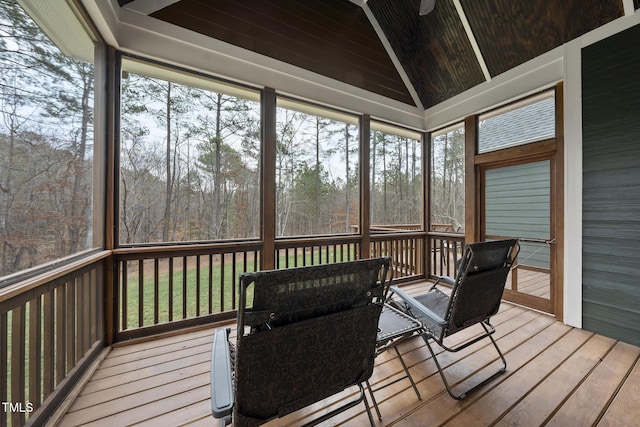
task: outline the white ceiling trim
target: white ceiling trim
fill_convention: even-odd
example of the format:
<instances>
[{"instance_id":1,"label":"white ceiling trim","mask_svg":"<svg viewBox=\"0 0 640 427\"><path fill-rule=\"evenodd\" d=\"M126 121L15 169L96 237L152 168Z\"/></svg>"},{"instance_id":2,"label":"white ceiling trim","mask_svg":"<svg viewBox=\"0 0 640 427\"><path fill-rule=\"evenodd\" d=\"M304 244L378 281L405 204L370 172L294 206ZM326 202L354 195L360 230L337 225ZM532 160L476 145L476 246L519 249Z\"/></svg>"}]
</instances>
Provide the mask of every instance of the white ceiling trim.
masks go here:
<instances>
[{"instance_id":1,"label":"white ceiling trim","mask_svg":"<svg viewBox=\"0 0 640 427\"><path fill-rule=\"evenodd\" d=\"M624 14L626 16L631 16L635 14L634 0L623 0Z\"/></svg>"},{"instance_id":2,"label":"white ceiling trim","mask_svg":"<svg viewBox=\"0 0 640 427\"><path fill-rule=\"evenodd\" d=\"M487 66L476 39L471 28L465 13L459 0L452 0L455 6L464 28L467 36L470 42L474 52L477 60L481 68L484 75L486 81L491 81L491 76Z\"/></svg>"},{"instance_id":3,"label":"white ceiling trim","mask_svg":"<svg viewBox=\"0 0 640 427\"><path fill-rule=\"evenodd\" d=\"M564 69L563 60L564 46L561 46L495 77L492 81L487 81L426 110L425 115L428 130L434 130L458 122L467 116L479 113L550 87L564 78Z\"/></svg>"},{"instance_id":4,"label":"white ceiling trim","mask_svg":"<svg viewBox=\"0 0 640 427\"><path fill-rule=\"evenodd\" d=\"M119 48L124 51L147 57L155 60L256 87L271 87L282 93L349 112L369 114L373 118L377 118L418 130L424 130L424 109L412 106L274 59L179 27L124 8L120 10L117 35Z\"/></svg>"},{"instance_id":5,"label":"white ceiling trim","mask_svg":"<svg viewBox=\"0 0 640 427\"><path fill-rule=\"evenodd\" d=\"M129 3L122 7L129 9L148 15L153 13L166 7L178 2L180 0L136 0Z\"/></svg>"},{"instance_id":6,"label":"white ceiling trim","mask_svg":"<svg viewBox=\"0 0 640 427\"><path fill-rule=\"evenodd\" d=\"M64 0L19 0L18 3L47 35L62 52L66 55L89 62L93 62L94 56L94 44L93 37L77 16L75 12L69 4Z\"/></svg>"}]
</instances>

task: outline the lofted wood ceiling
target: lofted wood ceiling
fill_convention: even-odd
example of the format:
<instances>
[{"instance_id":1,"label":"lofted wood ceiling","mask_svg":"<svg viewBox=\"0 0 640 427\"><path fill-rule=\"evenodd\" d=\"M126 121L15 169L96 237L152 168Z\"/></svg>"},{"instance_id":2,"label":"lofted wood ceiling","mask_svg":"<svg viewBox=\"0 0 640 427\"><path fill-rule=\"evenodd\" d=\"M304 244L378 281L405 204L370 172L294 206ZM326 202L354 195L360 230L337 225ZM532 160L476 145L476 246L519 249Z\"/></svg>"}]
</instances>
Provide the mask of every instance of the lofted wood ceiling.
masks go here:
<instances>
[{"instance_id":1,"label":"lofted wood ceiling","mask_svg":"<svg viewBox=\"0 0 640 427\"><path fill-rule=\"evenodd\" d=\"M623 0L436 0L435 10L424 17L418 14L420 0L371 0L365 1L329 0L178 0L161 9L148 13L152 17L404 103L429 108L502 73L624 15ZM135 7L136 0L118 0L121 7ZM640 0L634 0L635 7L639 8Z\"/></svg>"}]
</instances>

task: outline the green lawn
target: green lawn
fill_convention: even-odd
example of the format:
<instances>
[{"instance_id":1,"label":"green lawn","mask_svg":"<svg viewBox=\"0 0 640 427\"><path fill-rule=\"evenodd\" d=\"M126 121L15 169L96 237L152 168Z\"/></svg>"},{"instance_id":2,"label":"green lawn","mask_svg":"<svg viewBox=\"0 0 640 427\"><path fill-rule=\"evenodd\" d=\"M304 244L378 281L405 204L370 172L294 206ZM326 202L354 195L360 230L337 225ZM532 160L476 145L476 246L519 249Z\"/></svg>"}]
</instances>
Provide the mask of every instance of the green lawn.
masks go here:
<instances>
[{"instance_id":1,"label":"green lawn","mask_svg":"<svg viewBox=\"0 0 640 427\"><path fill-rule=\"evenodd\" d=\"M211 300L211 313L218 313L222 311L222 302L224 311L237 308L238 293L237 291L239 275L244 272L244 267L239 261L236 266L236 270L234 275L230 258L225 261L223 275L221 262L213 261L211 268L211 293L209 289L210 275L208 257L202 257L206 262L201 263L199 276L196 267L195 257L190 257L185 270L182 260L178 259L174 262L172 288L170 293L169 284L170 273L167 260L160 261L158 265L158 323L168 322L170 309L169 295L173 296L172 320L196 317L202 315L209 314L209 304ZM151 262L144 265L143 297L143 322L141 326L155 325L154 312L155 301L154 266ZM138 269L137 263L128 275L127 286L127 329L138 327L139 286ZM302 265L302 252L288 255L288 265L293 268L295 261L298 256L298 265ZM310 258L312 254L306 253L306 264L317 264L321 261L318 252L314 250L312 263ZM283 268L287 263L287 259L283 255L279 260L279 265ZM254 271L254 260L249 260L247 270ZM184 301L186 301L186 316L184 316ZM326 262L325 256L323 252L322 262ZM251 289L248 296L251 304ZM234 287L236 291L234 304ZM221 293L224 297L221 302ZM198 285L198 275L200 279Z\"/></svg>"}]
</instances>

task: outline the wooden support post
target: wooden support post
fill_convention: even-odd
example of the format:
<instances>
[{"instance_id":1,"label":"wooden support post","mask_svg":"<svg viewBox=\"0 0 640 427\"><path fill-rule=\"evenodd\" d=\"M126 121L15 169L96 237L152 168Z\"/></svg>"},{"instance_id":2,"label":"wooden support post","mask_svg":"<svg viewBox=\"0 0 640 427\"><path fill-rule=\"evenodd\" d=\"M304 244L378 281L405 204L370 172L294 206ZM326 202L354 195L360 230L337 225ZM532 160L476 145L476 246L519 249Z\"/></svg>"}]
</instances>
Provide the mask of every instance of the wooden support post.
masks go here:
<instances>
[{"instance_id":1,"label":"wooden support post","mask_svg":"<svg viewBox=\"0 0 640 427\"><path fill-rule=\"evenodd\" d=\"M476 174L475 161L477 133L478 129L476 116L470 116L465 119L465 242L475 242L480 240L480 215L482 211L480 186Z\"/></svg>"},{"instance_id":2,"label":"wooden support post","mask_svg":"<svg viewBox=\"0 0 640 427\"><path fill-rule=\"evenodd\" d=\"M371 190L370 171L370 116L366 114L361 116L360 133L360 224L361 246L358 258L363 259L371 257L370 242L370 194Z\"/></svg>"},{"instance_id":3,"label":"wooden support post","mask_svg":"<svg viewBox=\"0 0 640 427\"><path fill-rule=\"evenodd\" d=\"M261 224L263 245L260 268L263 270L275 268L276 206L276 97L275 89L269 88L265 88L262 95L262 139L263 143L262 154L262 193L262 201Z\"/></svg>"}]
</instances>

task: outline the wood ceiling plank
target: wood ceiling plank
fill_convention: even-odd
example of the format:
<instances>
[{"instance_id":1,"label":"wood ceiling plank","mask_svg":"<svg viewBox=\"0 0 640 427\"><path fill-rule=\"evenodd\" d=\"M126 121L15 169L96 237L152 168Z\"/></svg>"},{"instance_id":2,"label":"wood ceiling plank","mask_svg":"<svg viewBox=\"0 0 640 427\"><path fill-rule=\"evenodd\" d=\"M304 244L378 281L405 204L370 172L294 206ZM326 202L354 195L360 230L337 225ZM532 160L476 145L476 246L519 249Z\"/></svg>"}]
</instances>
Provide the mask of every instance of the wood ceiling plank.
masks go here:
<instances>
[{"instance_id":1,"label":"wood ceiling plank","mask_svg":"<svg viewBox=\"0 0 640 427\"><path fill-rule=\"evenodd\" d=\"M557 0L535 1L489 0L460 0L490 72L493 77L555 48L619 17L624 15L622 0Z\"/></svg>"},{"instance_id":2,"label":"wood ceiling plank","mask_svg":"<svg viewBox=\"0 0 640 427\"><path fill-rule=\"evenodd\" d=\"M418 14L418 1L368 0L368 5L376 17L420 97L425 108L432 106L485 81L482 71L452 0L439 0L436 4L434 11L424 17Z\"/></svg>"},{"instance_id":3,"label":"wood ceiling plank","mask_svg":"<svg viewBox=\"0 0 640 427\"><path fill-rule=\"evenodd\" d=\"M409 104L415 105L397 71L360 6L343 0L332 0L323 2L284 0L265 0L258 2L246 2L235 0L215 1L183 0L151 15L156 18L276 59Z\"/></svg>"}]
</instances>

